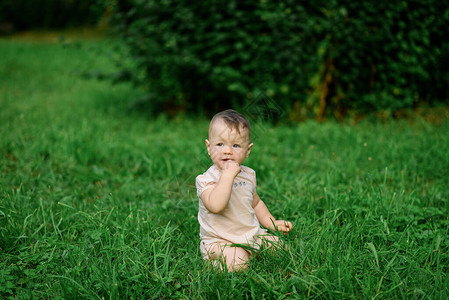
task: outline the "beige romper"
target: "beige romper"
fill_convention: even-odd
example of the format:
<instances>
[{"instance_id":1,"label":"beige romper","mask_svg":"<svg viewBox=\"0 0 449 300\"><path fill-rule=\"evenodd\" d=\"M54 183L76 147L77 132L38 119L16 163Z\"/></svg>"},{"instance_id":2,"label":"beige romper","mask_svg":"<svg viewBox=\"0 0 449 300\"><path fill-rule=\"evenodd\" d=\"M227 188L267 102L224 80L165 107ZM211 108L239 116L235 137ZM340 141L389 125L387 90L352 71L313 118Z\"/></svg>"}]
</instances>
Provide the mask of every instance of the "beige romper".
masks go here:
<instances>
[{"instance_id":1,"label":"beige romper","mask_svg":"<svg viewBox=\"0 0 449 300\"><path fill-rule=\"evenodd\" d=\"M266 230L261 228L252 205L253 197L256 190L256 178L255 173L250 167L241 166L241 172L235 177L229 202L227 206L221 213L217 214L211 213L204 205L201 199L201 195L206 189L213 188L219 180L221 173L213 164L207 171L196 178L196 182L197 194L199 198L199 205L198 220L200 225L201 251L204 259L208 259L208 251L214 243L235 244L245 244L254 248L259 249L261 241L259 236L266 234Z\"/></svg>"}]
</instances>

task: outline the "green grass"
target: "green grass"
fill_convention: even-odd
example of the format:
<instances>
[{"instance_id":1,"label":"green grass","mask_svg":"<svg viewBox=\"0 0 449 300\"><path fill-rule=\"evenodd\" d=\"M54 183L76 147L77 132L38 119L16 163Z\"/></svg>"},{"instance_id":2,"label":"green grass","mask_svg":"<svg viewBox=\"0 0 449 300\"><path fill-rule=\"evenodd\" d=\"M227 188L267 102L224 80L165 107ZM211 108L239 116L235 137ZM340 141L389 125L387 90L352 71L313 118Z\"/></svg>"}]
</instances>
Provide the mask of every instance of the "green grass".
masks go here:
<instances>
[{"instance_id":1,"label":"green grass","mask_svg":"<svg viewBox=\"0 0 449 300\"><path fill-rule=\"evenodd\" d=\"M109 58L112 53L107 43L98 40L60 44L10 40L0 42L0 298L113 298L283 298L417 298L448 299L449 233L448 185L449 155L449 121L434 125L416 118L412 124L405 121L381 123L364 122L354 125L308 122L292 126L255 126L255 145L247 164L258 173L258 192L273 214L292 221L295 229L285 238L290 248L275 255L264 251L252 261L249 270L243 273L222 273L211 270L202 260L199 251L199 228L196 218L198 201L194 184L194 178L210 165L204 147L208 120L180 117L170 121L163 117L151 119L128 108L128 102L143 93L127 85L112 86L105 82L85 79L79 75L88 70L114 70Z\"/></svg>"}]
</instances>

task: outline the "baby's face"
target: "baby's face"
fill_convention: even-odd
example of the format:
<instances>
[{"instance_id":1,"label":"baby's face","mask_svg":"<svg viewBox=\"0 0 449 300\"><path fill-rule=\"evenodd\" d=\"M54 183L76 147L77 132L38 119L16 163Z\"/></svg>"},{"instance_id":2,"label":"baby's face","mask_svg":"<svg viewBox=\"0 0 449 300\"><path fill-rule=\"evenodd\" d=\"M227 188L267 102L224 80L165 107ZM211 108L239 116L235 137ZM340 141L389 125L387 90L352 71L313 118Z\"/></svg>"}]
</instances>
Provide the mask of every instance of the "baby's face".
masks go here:
<instances>
[{"instance_id":1,"label":"baby's face","mask_svg":"<svg viewBox=\"0 0 449 300\"><path fill-rule=\"evenodd\" d=\"M223 170L223 166L230 160L234 161L241 165L248 156L253 145L250 141L249 132L247 129L240 128L240 134L237 130L229 128L223 120L218 119L214 121L209 132L209 140L206 140L206 145L210 156L214 164L219 170Z\"/></svg>"}]
</instances>

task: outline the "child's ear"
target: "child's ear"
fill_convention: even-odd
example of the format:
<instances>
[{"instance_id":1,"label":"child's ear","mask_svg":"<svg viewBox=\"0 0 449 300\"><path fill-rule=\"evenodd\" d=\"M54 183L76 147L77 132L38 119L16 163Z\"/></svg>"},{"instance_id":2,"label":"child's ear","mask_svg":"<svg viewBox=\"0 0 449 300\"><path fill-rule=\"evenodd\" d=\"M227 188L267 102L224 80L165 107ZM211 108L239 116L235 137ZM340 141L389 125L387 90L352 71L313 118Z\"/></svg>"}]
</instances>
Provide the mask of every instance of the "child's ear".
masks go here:
<instances>
[{"instance_id":1,"label":"child's ear","mask_svg":"<svg viewBox=\"0 0 449 300\"><path fill-rule=\"evenodd\" d=\"M210 145L210 143L208 139L205 139L205 143L209 154L210 156L210 149L209 151Z\"/></svg>"},{"instance_id":2,"label":"child's ear","mask_svg":"<svg viewBox=\"0 0 449 300\"><path fill-rule=\"evenodd\" d=\"M253 143L250 143L247 150L246 157L247 159L249 155L253 146Z\"/></svg>"}]
</instances>

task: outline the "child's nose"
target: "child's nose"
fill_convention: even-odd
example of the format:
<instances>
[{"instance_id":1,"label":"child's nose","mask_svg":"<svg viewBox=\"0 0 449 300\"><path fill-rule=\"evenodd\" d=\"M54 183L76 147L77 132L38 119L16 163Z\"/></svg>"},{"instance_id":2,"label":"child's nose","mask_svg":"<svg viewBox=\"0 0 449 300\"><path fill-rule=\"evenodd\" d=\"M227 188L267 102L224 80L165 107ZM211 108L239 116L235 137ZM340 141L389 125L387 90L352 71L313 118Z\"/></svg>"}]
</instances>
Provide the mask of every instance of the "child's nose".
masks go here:
<instances>
[{"instance_id":1,"label":"child's nose","mask_svg":"<svg viewBox=\"0 0 449 300\"><path fill-rule=\"evenodd\" d=\"M227 154L231 154L232 152L232 147L226 146L226 144L223 148L223 152Z\"/></svg>"}]
</instances>

